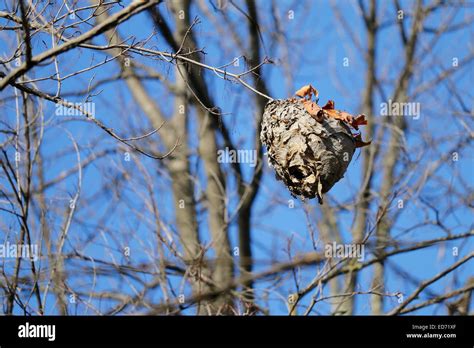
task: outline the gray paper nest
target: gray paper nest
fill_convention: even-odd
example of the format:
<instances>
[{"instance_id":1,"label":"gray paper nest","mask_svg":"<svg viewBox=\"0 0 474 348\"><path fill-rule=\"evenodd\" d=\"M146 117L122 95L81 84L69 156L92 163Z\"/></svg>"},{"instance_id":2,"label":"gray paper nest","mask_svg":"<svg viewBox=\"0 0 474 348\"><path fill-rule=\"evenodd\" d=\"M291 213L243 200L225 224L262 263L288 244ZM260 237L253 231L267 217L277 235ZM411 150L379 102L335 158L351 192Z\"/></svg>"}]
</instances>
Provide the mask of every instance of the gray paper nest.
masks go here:
<instances>
[{"instance_id":1,"label":"gray paper nest","mask_svg":"<svg viewBox=\"0 0 474 348\"><path fill-rule=\"evenodd\" d=\"M269 165L275 169L277 178L285 183L293 196L298 196L302 198L313 198L318 197L318 201L322 204L322 194L328 192L343 176L357 147L349 127L341 121L331 118L324 118L321 123L311 116L302 104L291 99L285 100L272 100L267 103L264 112L260 137L263 144L266 145Z\"/></svg>"}]
</instances>

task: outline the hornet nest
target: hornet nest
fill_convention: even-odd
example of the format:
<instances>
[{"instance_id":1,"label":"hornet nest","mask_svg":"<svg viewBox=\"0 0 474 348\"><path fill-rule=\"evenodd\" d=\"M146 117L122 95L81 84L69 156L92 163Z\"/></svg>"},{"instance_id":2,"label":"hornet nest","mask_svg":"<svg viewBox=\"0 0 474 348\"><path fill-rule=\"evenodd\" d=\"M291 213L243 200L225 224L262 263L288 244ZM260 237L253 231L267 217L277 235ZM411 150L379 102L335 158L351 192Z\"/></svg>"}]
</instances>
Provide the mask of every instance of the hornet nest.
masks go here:
<instances>
[{"instance_id":1,"label":"hornet nest","mask_svg":"<svg viewBox=\"0 0 474 348\"><path fill-rule=\"evenodd\" d=\"M358 126L367 124L364 114L354 117L347 112L336 110L334 102L330 99L323 108L318 105L318 91L310 85L303 87L295 93L298 98L271 100L266 104L263 117L260 137L262 142L267 148L269 165L275 169L277 179L282 180L288 188L293 196L298 196L302 198L317 198L322 205L323 194L329 191L343 176L351 160L356 148L365 146L371 143L362 141L360 133L353 134L351 129L358 130ZM311 100L314 95L315 101Z\"/></svg>"}]
</instances>

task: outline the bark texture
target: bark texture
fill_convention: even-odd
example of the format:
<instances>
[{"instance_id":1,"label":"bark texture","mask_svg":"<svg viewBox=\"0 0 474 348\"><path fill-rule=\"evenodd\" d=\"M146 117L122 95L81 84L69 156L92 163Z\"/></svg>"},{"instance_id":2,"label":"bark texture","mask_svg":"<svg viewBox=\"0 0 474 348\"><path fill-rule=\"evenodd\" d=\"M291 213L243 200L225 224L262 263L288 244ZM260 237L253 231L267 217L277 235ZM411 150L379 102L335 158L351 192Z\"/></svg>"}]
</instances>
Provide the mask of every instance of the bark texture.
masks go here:
<instances>
[{"instance_id":1,"label":"bark texture","mask_svg":"<svg viewBox=\"0 0 474 348\"><path fill-rule=\"evenodd\" d=\"M267 103L263 117L261 135L261 141L267 148L269 165L275 169L277 179L283 181L293 196L312 199L318 196L318 200L322 205L322 195L327 192L343 177L355 151L356 145L350 129L347 125L340 121L332 118L322 117L320 122L306 110L302 103L293 99L273 100Z\"/></svg>"}]
</instances>

